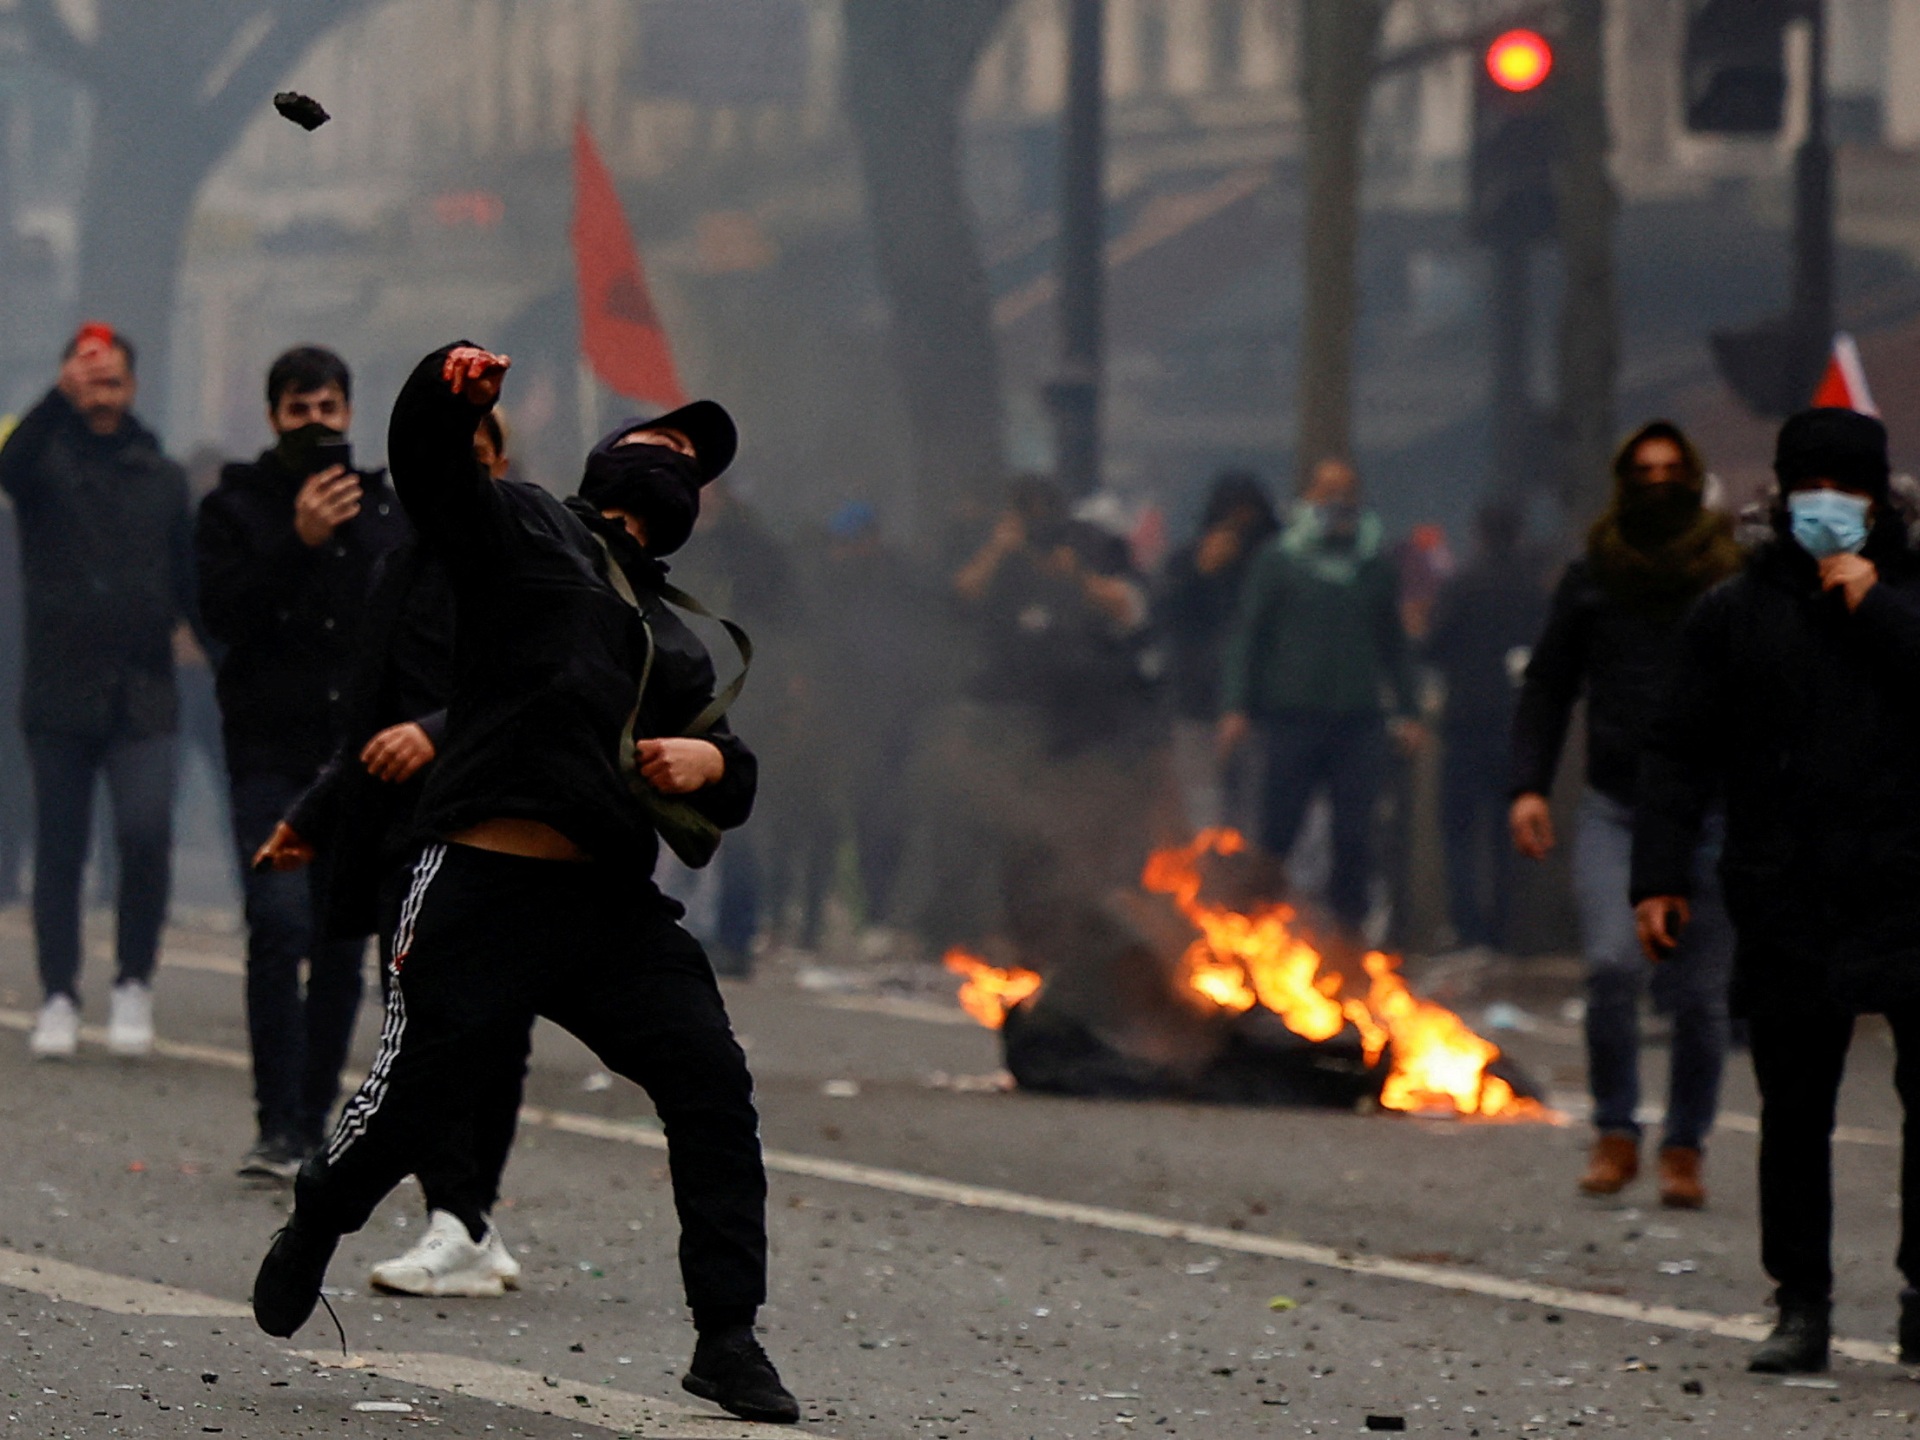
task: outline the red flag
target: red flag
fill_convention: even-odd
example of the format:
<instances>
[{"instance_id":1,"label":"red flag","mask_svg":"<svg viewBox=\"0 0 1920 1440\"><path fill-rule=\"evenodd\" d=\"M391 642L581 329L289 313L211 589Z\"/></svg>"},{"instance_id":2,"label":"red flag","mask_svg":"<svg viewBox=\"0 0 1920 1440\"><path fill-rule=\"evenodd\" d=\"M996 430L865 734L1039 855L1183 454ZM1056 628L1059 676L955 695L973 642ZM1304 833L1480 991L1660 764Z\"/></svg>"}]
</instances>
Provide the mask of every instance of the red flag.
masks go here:
<instances>
[{"instance_id":1,"label":"red flag","mask_svg":"<svg viewBox=\"0 0 1920 1440\"><path fill-rule=\"evenodd\" d=\"M618 394L672 408L686 403L664 327L654 307L641 263L618 194L583 117L577 122L574 159L575 207L572 230L582 352L597 377Z\"/></svg>"},{"instance_id":2,"label":"red flag","mask_svg":"<svg viewBox=\"0 0 1920 1440\"><path fill-rule=\"evenodd\" d=\"M1828 366L1812 400L1813 406L1843 408L1878 417L1879 413L1871 395L1858 346L1850 334L1843 332L1836 335Z\"/></svg>"}]
</instances>

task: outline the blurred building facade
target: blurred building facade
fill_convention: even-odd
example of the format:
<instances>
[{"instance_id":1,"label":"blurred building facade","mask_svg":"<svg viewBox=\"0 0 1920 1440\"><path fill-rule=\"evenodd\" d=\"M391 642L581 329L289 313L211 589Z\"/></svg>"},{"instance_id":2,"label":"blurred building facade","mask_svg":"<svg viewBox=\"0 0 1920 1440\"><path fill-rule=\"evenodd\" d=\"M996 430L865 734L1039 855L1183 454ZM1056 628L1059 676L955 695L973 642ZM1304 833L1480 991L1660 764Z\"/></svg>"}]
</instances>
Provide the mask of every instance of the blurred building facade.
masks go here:
<instances>
[{"instance_id":1,"label":"blurred building facade","mask_svg":"<svg viewBox=\"0 0 1920 1440\"><path fill-rule=\"evenodd\" d=\"M299 339L337 345L358 367L368 419L378 416L414 355L461 332L516 354L511 411L525 468L558 484L617 401L582 383L575 357L568 229L573 121L587 118L621 186L689 387L725 396L746 419L745 483L777 518L797 524L854 495L886 507L901 488L906 449L864 221L860 175L840 101L841 19L835 0L382 0L323 40L287 83L323 98L336 119L309 135L264 111L201 195L176 324L169 440L245 451L262 442L260 378L274 352ZM1231 461L1287 469L1299 305L1299 0L1109 0L1112 472L1117 486L1180 508L1209 470ZM1484 470L1486 264L1461 227L1475 57L1463 49L1380 80L1369 127L1358 406L1361 452L1392 517L1465 516ZM1709 378L1706 331L1766 314L1782 293L1789 160L1805 107L1777 139L1738 142L1687 135L1681 124L1680 53L1687 0L1612 0L1609 16L1610 107L1619 185L1627 409ZM1044 464L1047 432L1037 394L1051 355L1055 142L1065 60L1065 0L1018 0L980 67L969 107L969 175L996 294L1016 464ZM1920 0L1830 0L1847 294L1900 292L1920 244ZM8 404L44 380L47 350L65 326L86 105L6 32L0 2L0 207L14 222L6 272ZM1385 28L1388 55L1473 30L1512 8L1506 0L1396 0ZM1541 312L1550 315L1556 277L1541 265ZM1543 343L1536 384L1551 387L1550 347ZM361 447L377 454L379 425L362 423Z\"/></svg>"}]
</instances>

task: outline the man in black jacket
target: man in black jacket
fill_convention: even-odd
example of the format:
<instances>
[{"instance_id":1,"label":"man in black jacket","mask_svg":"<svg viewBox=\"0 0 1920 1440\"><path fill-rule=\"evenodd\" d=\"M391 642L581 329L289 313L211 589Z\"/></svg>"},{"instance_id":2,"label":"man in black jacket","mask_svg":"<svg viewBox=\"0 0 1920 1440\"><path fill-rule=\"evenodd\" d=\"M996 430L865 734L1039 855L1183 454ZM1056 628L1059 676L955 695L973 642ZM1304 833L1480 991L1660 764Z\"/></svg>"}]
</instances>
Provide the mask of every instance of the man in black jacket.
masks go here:
<instances>
[{"instance_id":1,"label":"man in black jacket","mask_svg":"<svg viewBox=\"0 0 1920 1440\"><path fill-rule=\"evenodd\" d=\"M765 1292L765 1181L750 1076L707 959L651 878L670 805L726 829L748 818L757 779L753 755L715 714L713 667L697 637L666 606L662 561L691 534L702 487L733 458L733 423L710 401L613 432L589 456L579 498L563 504L535 486L490 480L472 460L473 430L497 398L508 361L464 343L432 353L416 368L396 402L388 448L407 513L446 567L455 596L456 676L444 746L429 771L418 823L429 837L403 904L381 1051L324 1149L301 1169L293 1216L264 1259L252 1293L255 1319L269 1335L290 1336L310 1317L339 1237L356 1229L445 1129L472 1117L474 1072L513 1063L536 1014L555 1019L650 1094L663 1123L680 1226L682 1274L699 1339L683 1386L745 1418L791 1423L799 1411L752 1332ZM482 1217L461 1215L473 1241L483 1238Z\"/></svg>"},{"instance_id":2,"label":"man in black jacket","mask_svg":"<svg viewBox=\"0 0 1920 1440\"><path fill-rule=\"evenodd\" d=\"M354 672L346 690L346 730L340 746L254 860L282 871L298 870L326 853L318 927L326 940L379 937L384 979L390 972L393 938L419 846L414 821L430 762L444 741L447 701L453 686L454 601L444 568L433 549L414 539L382 558L367 605ZM439 1297L488 1298L518 1287L521 1269L491 1218L515 1134L525 1072L523 1051L520 1064L501 1062L475 1075L471 1120L448 1130L435 1150L415 1163L428 1214L425 1230L408 1252L373 1267L370 1283L381 1291ZM475 457L494 479L506 478L503 431L490 411L476 433ZM476 1242L459 1216L479 1216L486 1234Z\"/></svg>"},{"instance_id":3,"label":"man in black jacket","mask_svg":"<svg viewBox=\"0 0 1920 1440\"><path fill-rule=\"evenodd\" d=\"M135 392L134 349L108 327L90 323L68 345L57 385L25 416L0 452L0 483L15 505L22 559L26 638L21 714L34 776L36 827L33 909L37 956L45 1000L29 1045L39 1058L69 1058L77 1044L81 890L97 776L104 774L111 795L119 860L118 967L107 1039L115 1052L144 1056L153 1042L150 985L168 898L178 702L172 649L176 628L194 617L190 519L185 475L131 412Z\"/></svg>"},{"instance_id":4,"label":"man in black jacket","mask_svg":"<svg viewBox=\"0 0 1920 1440\"><path fill-rule=\"evenodd\" d=\"M360 997L362 939L324 940L315 932L313 877L251 868L254 854L331 754L342 725L345 683L374 564L409 534L405 518L381 472L356 472L347 461L345 435L351 420L351 376L337 354L302 346L276 359L267 378L268 418L277 442L251 463L230 464L200 507L196 534L202 602L209 630L222 647L217 675L238 853L244 871L248 928L247 1005L259 1136L239 1166L241 1175L288 1181L321 1138L334 1103ZM298 970L303 959L310 966L304 995Z\"/></svg>"},{"instance_id":5,"label":"man in black jacket","mask_svg":"<svg viewBox=\"0 0 1920 1440\"><path fill-rule=\"evenodd\" d=\"M1705 471L1698 455L1676 426L1655 420L1630 437L1615 457L1615 502L1590 531L1587 554L1568 566L1529 662L1514 722L1511 828L1516 848L1529 859L1543 859L1555 843L1548 798L1575 702L1586 695L1587 787L1579 812L1572 864L1587 977L1586 1041L1595 1141L1580 1187L1588 1194L1614 1195L1636 1177L1639 1164L1639 1011L1650 973L1640 954L1626 892L1631 856L1632 809L1643 737L1685 613L1698 596L1739 568L1740 556L1728 519L1702 507ZM1660 1199L1671 1208L1698 1208L1704 1201L1703 1145L1715 1118L1728 1035L1727 989L1732 943L1712 882L1710 856L1692 931L1658 976L1675 1013L1665 1129L1660 1157ZM1718 840L1711 827L1701 841L1710 851Z\"/></svg>"},{"instance_id":6,"label":"man in black jacket","mask_svg":"<svg viewBox=\"0 0 1920 1440\"><path fill-rule=\"evenodd\" d=\"M1769 1374L1827 1367L1831 1286L1831 1142L1837 1096L1857 1012L1885 1013L1900 1051L1894 1078L1908 1117L1902 1176L1900 1358L1920 1362L1920 1148L1912 1131L1920 1094L1920 753L1920 564L1889 497L1886 430L1875 418L1823 408L1791 418L1779 434L1775 464L1783 498L1774 515L1775 536L1738 579L1706 595L1686 622L1668 693L1648 734L1636 810L1632 887L1642 941L1652 958L1670 953L1703 882L1692 857L1712 796L1725 793L1724 897L1738 937L1734 1003L1749 1019L1753 1064L1762 1099L1760 1177L1762 1263L1778 1286L1779 1324L1748 1367Z\"/></svg>"}]
</instances>

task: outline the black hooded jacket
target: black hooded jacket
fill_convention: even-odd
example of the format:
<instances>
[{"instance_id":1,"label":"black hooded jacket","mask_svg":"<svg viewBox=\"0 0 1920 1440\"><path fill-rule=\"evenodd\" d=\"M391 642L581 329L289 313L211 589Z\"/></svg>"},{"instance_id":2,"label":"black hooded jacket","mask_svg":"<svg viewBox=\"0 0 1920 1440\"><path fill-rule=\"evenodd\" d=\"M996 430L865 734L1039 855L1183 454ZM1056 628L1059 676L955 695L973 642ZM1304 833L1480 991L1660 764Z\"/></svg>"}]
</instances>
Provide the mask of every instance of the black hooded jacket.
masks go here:
<instances>
[{"instance_id":1,"label":"black hooded jacket","mask_svg":"<svg viewBox=\"0 0 1920 1440\"><path fill-rule=\"evenodd\" d=\"M306 479L283 465L270 449L253 462L226 465L216 488L201 501L195 533L201 601L209 631L217 642L217 687L229 767L235 774L270 773L308 782L328 759L345 725L344 697L372 573L380 558L408 538L408 524L382 472L362 472L362 508L318 548L303 543L295 528L295 500Z\"/></svg>"},{"instance_id":2,"label":"black hooded jacket","mask_svg":"<svg viewBox=\"0 0 1920 1440\"><path fill-rule=\"evenodd\" d=\"M1691 894L1693 849L1710 796L1723 790L1728 830L1721 868L1726 904L1739 936L1736 997L1748 1007L1802 1004L1822 994L1858 1010L1877 1010L1920 998L1920 560L1890 514L1875 528L1865 551L1881 578L1851 614L1839 593L1820 591L1815 562L1791 540L1777 539L1755 555L1744 572L1705 595L1685 622L1669 686L1650 728L1638 787L1631 897Z\"/></svg>"},{"instance_id":3,"label":"black hooded jacket","mask_svg":"<svg viewBox=\"0 0 1920 1440\"><path fill-rule=\"evenodd\" d=\"M16 508L23 577L25 663L21 719L26 732L77 735L100 740L138 740L174 731L178 718L171 634L181 620L196 620L190 508L185 472L163 454L156 436L130 414L111 436L96 436L63 394L54 389L26 414L0 451L0 483Z\"/></svg>"},{"instance_id":4,"label":"black hooded jacket","mask_svg":"<svg viewBox=\"0 0 1920 1440\"><path fill-rule=\"evenodd\" d=\"M450 392L441 373L449 345L423 359L395 401L388 453L398 493L414 525L445 567L455 601L454 680L444 745L430 769L417 822L422 833L443 838L492 818L525 818L550 825L599 861L628 869L635 883L648 883L658 852L658 835L619 767L620 733L634 705L645 662L645 628L606 578L604 539L639 597L657 648L634 733L641 738L677 735L713 698L716 676L703 644L657 595L666 568L586 504L559 501L533 484L491 480L472 458L472 436L483 410ZM740 825L750 813L758 777L754 756L722 721L707 735L726 761L723 779L685 798L722 829Z\"/></svg>"}]
</instances>

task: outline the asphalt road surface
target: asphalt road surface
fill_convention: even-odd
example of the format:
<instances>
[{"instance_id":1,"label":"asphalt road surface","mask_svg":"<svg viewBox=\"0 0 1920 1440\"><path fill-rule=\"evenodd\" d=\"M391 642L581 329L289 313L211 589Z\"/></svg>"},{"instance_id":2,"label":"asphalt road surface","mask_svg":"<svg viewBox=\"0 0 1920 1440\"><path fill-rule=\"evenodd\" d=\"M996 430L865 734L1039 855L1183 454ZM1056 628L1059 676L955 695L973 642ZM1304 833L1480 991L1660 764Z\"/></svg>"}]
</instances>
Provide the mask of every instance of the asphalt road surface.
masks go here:
<instances>
[{"instance_id":1,"label":"asphalt road surface","mask_svg":"<svg viewBox=\"0 0 1920 1440\"><path fill-rule=\"evenodd\" d=\"M1747 1377L1744 1353L1765 1324L1766 1283L1755 1258L1751 1076L1736 1058L1709 1170L1713 1204L1698 1215L1660 1211L1647 1180L1616 1202L1585 1201L1573 1189L1588 1137L1580 1125L1482 1125L1356 1114L1053 1100L988 1089L997 1042L941 1006L817 995L776 972L728 992L758 1078L772 1183L773 1290L764 1339L805 1406L802 1432L841 1437L1356 1436L1383 1430L1432 1435L1869 1436L1914 1434L1920 1387L1892 1358L1898 1119L1884 1030L1862 1025L1839 1144L1838 1331L1849 1338L1830 1378L1781 1384ZM787 1433L728 1420L677 1388L691 1339L680 1299L664 1159L646 1100L560 1033L543 1030L499 1225L526 1265L525 1289L493 1302L402 1299L368 1294L366 1270L419 1235L418 1193L406 1186L340 1251L330 1279L348 1353L323 1312L289 1345L258 1335L244 1309L253 1268L287 1201L231 1174L251 1135L236 938L205 931L171 931L158 994L164 1053L141 1065L114 1061L92 1043L72 1065L30 1064L21 1033L37 1000L23 917L0 913L0 1431L10 1436L326 1436L748 1437ZM1512 1047L1533 1070L1578 1095L1580 1049L1552 1030ZM89 1019L100 1021L111 969L95 957L88 973ZM358 1054L364 1064L375 1026L366 1014Z\"/></svg>"}]
</instances>

